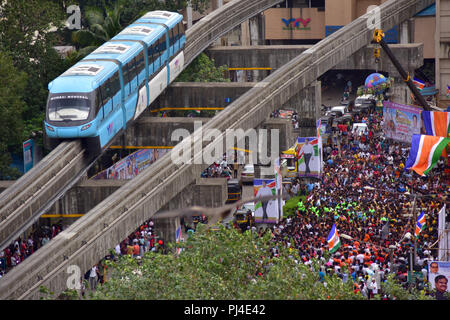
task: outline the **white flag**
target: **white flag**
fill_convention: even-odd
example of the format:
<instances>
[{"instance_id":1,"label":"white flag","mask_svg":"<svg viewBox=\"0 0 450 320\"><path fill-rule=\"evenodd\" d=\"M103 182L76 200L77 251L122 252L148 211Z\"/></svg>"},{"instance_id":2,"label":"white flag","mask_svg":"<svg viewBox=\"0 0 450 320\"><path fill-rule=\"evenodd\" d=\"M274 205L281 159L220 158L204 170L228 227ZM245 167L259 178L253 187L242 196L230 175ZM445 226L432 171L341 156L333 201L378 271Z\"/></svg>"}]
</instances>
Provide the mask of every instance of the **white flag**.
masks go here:
<instances>
[{"instance_id":1,"label":"white flag","mask_svg":"<svg viewBox=\"0 0 450 320\"><path fill-rule=\"evenodd\" d=\"M445 227L445 219L446 215L445 210L446 210L446 206L444 203L444 205L438 214L438 231L439 247L438 260L441 261L445 261L449 258L447 252L449 248L447 246L448 242L446 238ZM447 258L446 256L447 253Z\"/></svg>"}]
</instances>

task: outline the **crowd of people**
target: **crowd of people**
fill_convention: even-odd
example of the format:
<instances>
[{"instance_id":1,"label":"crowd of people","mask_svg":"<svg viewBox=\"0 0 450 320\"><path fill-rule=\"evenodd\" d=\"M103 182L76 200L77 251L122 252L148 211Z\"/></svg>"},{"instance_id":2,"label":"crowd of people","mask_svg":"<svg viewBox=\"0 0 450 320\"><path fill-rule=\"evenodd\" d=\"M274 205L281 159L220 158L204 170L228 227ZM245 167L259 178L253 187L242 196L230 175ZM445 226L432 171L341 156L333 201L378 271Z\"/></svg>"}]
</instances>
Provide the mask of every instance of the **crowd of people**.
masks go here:
<instances>
[{"instance_id":1,"label":"crowd of people","mask_svg":"<svg viewBox=\"0 0 450 320\"><path fill-rule=\"evenodd\" d=\"M239 163L245 163L243 158L238 161L234 161L239 157L245 157L239 152L235 152L237 153L223 154L222 159L217 160L202 172L201 175L202 178L226 178L227 180L238 177Z\"/></svg>"},{"instance_id":2,"label":"crowd of people","mask_svg":"<svg viewBox=\"0 0 450 320\"><path fill-rule=\"evenodd\" d=\"M294 129L299 127L298 113L296 111L288 110L283 110L277 109L271 113L271 118L290 118Z\"/></svg>"},{"instance_id":3,"label":"crowd of people","mask_svg":"<svg viewBox=\"0 0 450 320\"><path fill-rule=\"evenodd\" d=\"M369 299L377 295L382 295L381 285L389 273L394 273L396 278L407 287L409 260L414 248L414 240L415 217L423 210L426 215L426 227L417 238L415 268L425 281L416 283L420 289L427 289L428 261L437 260L437 237L438 213L447 199L450 189L448 168L442 159L426 178L403 169L409 153L409 145L385 139L381 131L382 125L382 113L362 115L355 121L368 123L368 127L362 134L356 134L350 130L351 123L348 124L348 130L333 127L333 135L324 146L324 169L321 181L300 184L297 180L290 191L292 195L306 195L305 201L299 201L296 216L282 221L274 227L274 241L283 243L289 247L298 250L305 264L310 264L312 258L317 258L323 263L319 274L322 281L325 274L335 273L345 281L353 281L355 292L360 292ZM340 235L341 247L327 261L323 256L328 250L327 236L334 223Z\"/></svg>"},{"instance_id":4,"label":"crowd of people","mask_svg":"<svg viewBox=\"0 0 450 320\"><path fill-rule=\"evenodd\" d=\"M6 248L0 252L0 278L27 258L37 250L43 246L63 230L61 223L57 223L50 226L43 226L32 232L27 238L18 238Z\"/></svg>"},{"instance_id":5,"label":"crowd of people","mask_svg":"<svg viewBox=\"0 0 450 320\"><path fill-rule=\"evenodd\" d=\"M164 239L155 234L154 222L151 218L142 224L132 233L125 239L115 246L114 250L115 251L103 258L100 262L96 264L84 274L84 279L87 283L91 292L95 291L99 285L103 285L107 278L107 267L106 260L115 259L120 256L128 255L136 259L141 259L146 252L159 252L164 254L168 252ZM84 297L87 287L83 281L82 294Z\"/></svg>"}]
</instances>

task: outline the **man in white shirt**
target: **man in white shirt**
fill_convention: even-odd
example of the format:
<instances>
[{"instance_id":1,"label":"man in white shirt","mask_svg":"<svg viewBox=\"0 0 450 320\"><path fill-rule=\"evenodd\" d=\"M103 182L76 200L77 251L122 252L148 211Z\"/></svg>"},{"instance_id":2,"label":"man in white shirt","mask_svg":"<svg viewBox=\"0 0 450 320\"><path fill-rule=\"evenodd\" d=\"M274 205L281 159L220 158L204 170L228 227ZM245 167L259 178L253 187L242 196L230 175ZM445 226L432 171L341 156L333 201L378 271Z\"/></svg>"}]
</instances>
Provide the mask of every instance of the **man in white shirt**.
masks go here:
<instances>
[{"instance_id":1,"label":"man in white shirt","mask_svg":"<svg viewBox=\"0 0 450 320\"><path fill-rule=\"evenodd\" d=\"M95 265L91 268L89 276L89 282L91 290L94 291L96 290L97 282L97 265Z\"/></svg>"},{"instance_id":2,"label":"man in white shirt","mask_svg":"<svg viewBox=\"0 0 450 320\"><path fill-rule=\"evenodd\" d=\"M309 164L310 160L313 155L314 150L313 147L309 142L308 138L305 139L305 143L302 147L300 151L300 154L304 153L305 166L306 166L305 170L305 174L306 174L310 173L310 169Z\"/></svg>"},{"instance_id":3,"label":"man in white shirt","mask_svg":"<svg viewBox=\"0 0 450 320\"><path fill-rule=\"evenodd\" d=\"M261 199L263 197L270 196L274 195L272 193L272 190L268 187L266 185L266 181L264 180L262 180L262 186L258 191L257 195L256 196L257 199ZM266 219L268 219L267 211L267 207L270 200L263 200L265 201L261 201L262 205L263 213L263 220Z\"/></svg>"}]
</instances>

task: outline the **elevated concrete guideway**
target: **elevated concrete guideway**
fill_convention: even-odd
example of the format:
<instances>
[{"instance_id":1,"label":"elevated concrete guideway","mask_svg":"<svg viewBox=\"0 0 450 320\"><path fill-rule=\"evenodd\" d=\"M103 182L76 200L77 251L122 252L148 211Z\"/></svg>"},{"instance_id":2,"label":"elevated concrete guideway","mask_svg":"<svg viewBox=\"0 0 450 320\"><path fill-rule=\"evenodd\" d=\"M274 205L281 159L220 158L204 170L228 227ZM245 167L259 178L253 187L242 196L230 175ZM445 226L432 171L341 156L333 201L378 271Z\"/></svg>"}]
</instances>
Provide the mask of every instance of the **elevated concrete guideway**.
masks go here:
<instances>
[{"instance_id":1,"label":"elevated concrete guideway","mask_svg":"<svg viewBox=\"0 0 450 320\"><path fill-rule=\"evenodd\" d=\"M72 186L78 181L95 161L94 155L88 153L80 139L72 141L64 141L48 155L37 165L19 179L9 188L0 194L0 249L10 243L24 232L52 205ZM234 0L205 17L192 28L186 31L186 39L184 68L201 52L221 36L246 20L280 2L282 0Z\"/></svg>"},{"instance_id":2,"label":"elevated concrete guideway","mask_svg":"<svg viewBox=\"0 0 450 320\"><path fill-rule=\"evenodd\" d=\"M291 60L312 47L312 45L283 45L267 46L228 46L212 47L208 48L207 53L215 62L216 66L226 65L230 68L235 68L242 67L249 68L268 67L272 68L272 72L280 68ZM397 70L385 53L381 50L380 63L376 65L373 55L374 45L369 45L362 48L333 67L334 70L338 69L353 70L351 69L368 70L377 69L380 71L389 72L389 75L398 76ZM415 70L423 65L423 44L415 43L410 44L389 44L395 56L399 57L399 60L405 70Z\"/></svg>"},{"instance_id":3,"label":"elevated concrete guideway","mask_svg":"<svg viewBox=\"0 0 450 320\"><path fill-rule=\"evenodd\" d=\"M67 266L76 265L83 271L87 270L107 254L109 249L113 247L146 220L150 218L167 203L169 199L191 184L208 163L198 165L173 163L170 153L191 147L197 141L201 142L203 137L196 132L180 143L171 151L92 210L56 237L48 244L18 266L0 281L0 299L35 299L39 297L39 286L45 286L57 294L65 290L68 277ZM321 75L358 50L371 42L372 31L367 28L368 13L336 32L294 59L268 77L255 88L250 90L207 123L204 128L217 129L224 133L226 129L246 129L254 128L261 124L276 106L282 105L301 90L313 82ZM381 26L385 29L389 29L412 16L432 3L432 0L391 0L380 5ZM202 152L195 150L193 157L194 163L202 156ZM216 142L206 143L202 146L214 147ZM215 24L220 21L210 21Z\"/></svg>"}]
</instances>

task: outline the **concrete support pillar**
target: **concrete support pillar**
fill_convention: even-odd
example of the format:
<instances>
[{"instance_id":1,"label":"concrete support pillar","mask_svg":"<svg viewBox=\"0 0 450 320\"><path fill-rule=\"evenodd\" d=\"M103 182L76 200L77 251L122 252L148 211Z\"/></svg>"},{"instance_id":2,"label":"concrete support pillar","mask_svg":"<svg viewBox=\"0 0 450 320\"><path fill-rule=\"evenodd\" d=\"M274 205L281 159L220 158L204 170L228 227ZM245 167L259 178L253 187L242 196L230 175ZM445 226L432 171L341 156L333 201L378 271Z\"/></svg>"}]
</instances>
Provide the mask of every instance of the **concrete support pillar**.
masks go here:
<instances>
[{"instance_id":1,"label":"concrete support pillar","mask_svg":"<svg viewBox=\"0 0 450 320\"><path fill-rule=\"evenodd\" d=\"M266 129L268 132L268 140L267 144L268 148L267 153L268 157L272 153L272 147L273 147L279 150L273 150L273 152L277 151L278 155L281 151L289 149L295 142L296 138L291 120L289 119L282 119L270 118L263 123L260 129ZM270 130L278 130L279 133L277 142L271 140Z\"/></svg>"},{"instance_id":2,"label":"concrete support pillar","mask_svg":"<svg viewBox=\"0 0 450 320\"><path fill-rule=\"evenodd\" d=\"M184 189L184 192L178 194L169 201L159 212L162 212L170 210L175 210L193 206L200 206L213 208L223 206L228 197L227 180L224 178L209 178L211 179L198 178L195 183ZM180 218L171 218L157 219L157 213L155 216L154 223L155 233L159 235L165 242L172 242L176 240L176 230L180 224Z\"/></svg>"},{"instance_id":3,"label":"concrete support pillar","mask_svg":"<svg viewBox=\"0 0 450 320\"><path fill-rule=\"evenodd\" d=\"M391 100L397 103L406 105L411 104L411 91L404 80L400 77L394 77L394 83L392 87L390 88L391 94ZM410 71L410 75L414 74Z\"/></svg>"},{"instance_id":4,"label":"concrete support pillar","mask_svg":"<svg viewBox=\"0 0 450 320\"><path fill-rule=\"evenodd\" d=\"M410 43L411 38L410 37L410 26L411 22L408 20L406 21L405 21L399 25L399 43L403 44Z\"/></svg>"},{"instance_id":5,"label":"concrete support pillar","mask_svg":"<svg viewBox=\"0 0 450 320\"><path fill-rule=\"evenodd\" d=\"M187 19L187 29L191 28L193 24L193 11L192 6L190 0L186 9Z\"/></svg>"},{"instance_id":6,"label":"concrete support pillar","mask_svg":"<svg viewBox=\"0 0 450 320\"><path fill-rule=\"evenodd\" d=\"M299 128L295 130L295 134L315 134L316 122L320 115L320 108L322 103L321 88L321 81L316 81L309 86L292 97L285 105L281 106L281 109L289 109L296 110L298 114L299 124Z\"/></svg>"},{"instance_id":7,"label":"concrete support pillar","mask_svg":"<svg viewBox=\"0 0 450 320\"><path fill-rule=\"evenodd\" d=\"M447 86L450 85L450 7L450 0L436 0L436 20L435 43L435 76L436 88L439 89L439 107L446 109L450 104L450 98L446 96Z\"/></svg>"},{"instance_id":8,"label":"concrete support pillar","mask_svg":"<svg viewBox=\"0 0 450 320\"><path fill-rule=\"evenodd\" d=\"M241 24L241 45L244 46L248 46L251 44L250 39L250 30L249 21L247 20Z\"/></svg>"}]
</instances>

